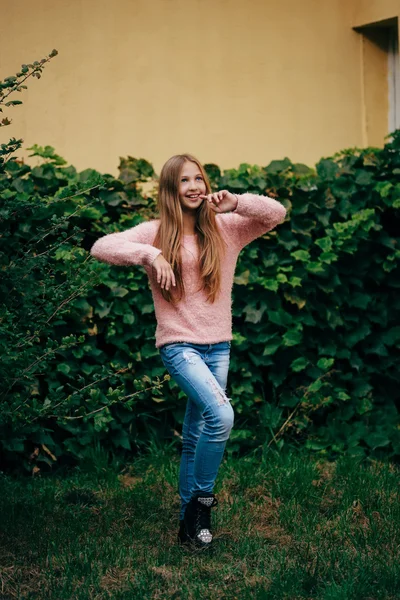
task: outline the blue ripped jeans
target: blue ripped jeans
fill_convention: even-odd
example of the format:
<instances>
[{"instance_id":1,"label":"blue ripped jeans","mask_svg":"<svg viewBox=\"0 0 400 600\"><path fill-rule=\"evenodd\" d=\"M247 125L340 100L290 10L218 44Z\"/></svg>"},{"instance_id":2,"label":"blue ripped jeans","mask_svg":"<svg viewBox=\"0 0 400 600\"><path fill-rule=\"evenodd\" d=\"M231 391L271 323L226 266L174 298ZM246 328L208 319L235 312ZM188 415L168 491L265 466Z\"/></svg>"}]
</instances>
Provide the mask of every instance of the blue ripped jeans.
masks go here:
<instances>
[{"instance_id":1,"label":"blue ripped jeans","mask_svg":"<svg viewBox=\"0 0 400 600\"><path fill-rule=\"evenodd\" d=\"M183 426L183 444L179 480L179 491L181 502L180 519L183 519L185 509L192 495L201 492L212 492L228 438L234 422L234 412L229 400L225 393L227 382L231 342L227 341L213 344L195 344L186 342L170 343L159 348L163 363L171 376L188 397L187 406Z\"/></svg>"}]
</instances>

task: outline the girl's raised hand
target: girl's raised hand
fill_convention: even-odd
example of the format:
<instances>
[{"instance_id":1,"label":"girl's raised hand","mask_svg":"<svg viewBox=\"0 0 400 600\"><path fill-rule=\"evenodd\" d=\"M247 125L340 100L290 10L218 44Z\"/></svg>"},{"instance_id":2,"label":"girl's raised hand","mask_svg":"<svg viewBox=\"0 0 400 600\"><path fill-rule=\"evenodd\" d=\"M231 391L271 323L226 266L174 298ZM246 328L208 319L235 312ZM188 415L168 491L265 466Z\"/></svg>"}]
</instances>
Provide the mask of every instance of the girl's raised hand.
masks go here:
<instances>
[{"instance_id":1,"label":"girl's raised hand","mask_svg":"<svg viewBox=\"0 0 400 600\"><path fill-rule=\"evenodd\" d=\"M211 208L214 212L219 213L227 212L235 210L238 201L237 196L233 194L226 190L222 190L213 194L205 195L200 195L200 197L206 200L209 204Z\"/></svg>"},{"instance_id":2,"label":"girl's raised hand","mask_svg":"<svg viewBox=\"0 0 400 600\"><path fill-rule=\"evenodd\" d=\"M152 265L153 269L155 269L157 278L157 282L159 283L161 288L170 289L171 285L176 286L175 276L171 266L160 253L153 262Z\"/></svg>"}]
</instances>

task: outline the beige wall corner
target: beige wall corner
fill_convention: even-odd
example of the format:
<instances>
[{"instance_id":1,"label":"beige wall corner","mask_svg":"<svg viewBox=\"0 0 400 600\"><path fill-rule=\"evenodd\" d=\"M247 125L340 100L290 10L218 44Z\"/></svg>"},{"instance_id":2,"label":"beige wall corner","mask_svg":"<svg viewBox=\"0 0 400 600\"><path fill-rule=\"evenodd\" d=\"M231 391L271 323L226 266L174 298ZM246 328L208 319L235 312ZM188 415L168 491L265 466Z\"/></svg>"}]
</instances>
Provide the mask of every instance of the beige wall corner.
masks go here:
<instances>
[{"instance_id":1,"label":"beige wall corner","mask_svg":"<svg viewBox=\"0 0 400 600\"><path fill-rule=\"evenodd\" d=\"M354 0L352 14L353 26L358 27L377 22L379 22L396 17L400 17L400 0Z\"/></svg>"},{"instance_id":2,"label":"beige wall corner","mask_svg":"<svg viewBox=\"0 0 400 600\"><path fill-rule=\"evenodd\" d=\"M384 143L384 138L388 133L388 112L389 108L388 99L388 36L386 31L381 29L363 31L360 42L361 50L361 76L363 92L362 108L363 124L363 145L381 147Z\"/></svg>"}]
</instances>

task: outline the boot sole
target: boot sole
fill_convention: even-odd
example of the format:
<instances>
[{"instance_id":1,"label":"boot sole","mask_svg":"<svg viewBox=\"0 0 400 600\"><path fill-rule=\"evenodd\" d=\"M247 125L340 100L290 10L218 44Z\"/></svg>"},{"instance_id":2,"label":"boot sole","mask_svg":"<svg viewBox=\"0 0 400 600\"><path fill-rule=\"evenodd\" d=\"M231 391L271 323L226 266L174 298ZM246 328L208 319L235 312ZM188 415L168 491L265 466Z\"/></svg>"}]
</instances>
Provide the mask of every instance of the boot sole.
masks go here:
<instances>
[{"instance_id":1,"label":"boot sole","mask_svg":"<svg viewBox=\"0 0 400 600\"><path fill-rule=\"evenodd\" d=\"M186 533L185 535L181 537L178 534L178 543L183 546L187 547L193 550L199 551L206 550L212 547L213 545L213 539L210 543L206 543L190 538Z\"/></svg>"}]
</instances>

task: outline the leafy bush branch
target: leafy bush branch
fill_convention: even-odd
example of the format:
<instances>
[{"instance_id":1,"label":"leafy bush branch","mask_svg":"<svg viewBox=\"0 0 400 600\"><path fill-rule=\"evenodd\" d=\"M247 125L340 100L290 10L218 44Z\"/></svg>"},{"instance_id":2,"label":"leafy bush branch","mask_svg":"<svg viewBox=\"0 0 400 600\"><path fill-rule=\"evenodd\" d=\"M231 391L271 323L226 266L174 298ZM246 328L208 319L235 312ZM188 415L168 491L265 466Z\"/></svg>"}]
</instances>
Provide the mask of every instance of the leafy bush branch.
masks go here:
<instances>
[{"instance_id":1,"label":"leafy bush branch","mask_svg":"<svg viewBox=\"0 0 400 600\"><path fill-rule=\"evenodd\" d=\"M23 104L21 100L12 100L6 101L11 94L17 92L21 92L25 89L28 89L25 83L29 77L40 79L44 68L47 63L58 54L58 51L54 49L48 56L39 61L35 61L31 64L25 64L21 65L21 70L13 76L6 77L4 80L0 81L0 112L3 112L3 106L7 108ZM7 118L3 118L0 122L0 127L6 126L10 125L12 121Z\"/></svg>"},{"instance_id":2,"label":"leafy bush branch","mask_svg":"<svg viewBox=\"0 0 400 600\"><path fill-rule=\"evenodd\" d=\"M23 64L20 71L13 76L6 77L4 80L0 80L0 113L4 113L4 108L10 108L23 104L21 100L6 100L10 95L16 92L21 92L28 87L24 84L29 77L40 79L44 68L47 63L58 54L57 50L53 50L47 57L43 58L39 61L35 61L31 64ZM15 152L21 148L23 141L22 139L11 138L8 142L0 144L0 174L6 164L12 157ZM3 117L0 121L0 128L10 125L13 121L7 117Z\"/></svg>"}]
</instances>

